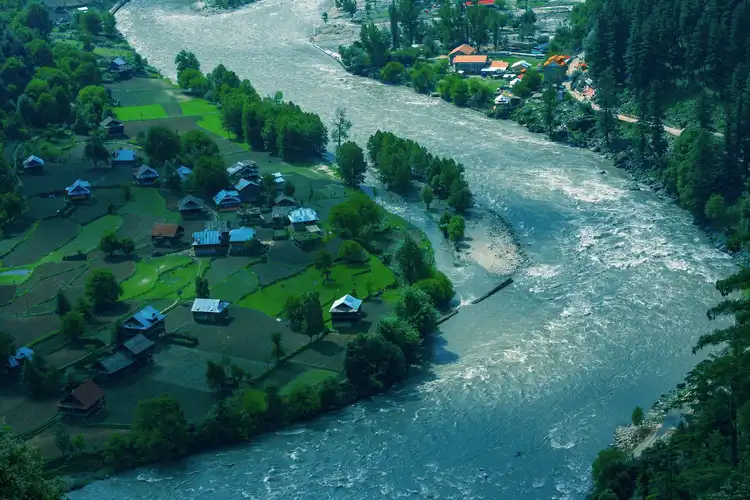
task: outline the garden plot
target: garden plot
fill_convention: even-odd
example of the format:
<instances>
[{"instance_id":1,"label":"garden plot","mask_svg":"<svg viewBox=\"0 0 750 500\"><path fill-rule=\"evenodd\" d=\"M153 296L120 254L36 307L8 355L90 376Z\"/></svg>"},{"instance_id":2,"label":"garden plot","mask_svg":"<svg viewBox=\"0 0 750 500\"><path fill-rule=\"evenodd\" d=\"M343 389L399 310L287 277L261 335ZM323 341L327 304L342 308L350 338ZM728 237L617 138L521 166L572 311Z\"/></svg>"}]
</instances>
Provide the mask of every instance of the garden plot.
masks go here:
<instances>
[{"instance_id":1,"label":"garden plot","mask_svg":"<svg viewBox=\"0 0 750 500\"><path fill-rule=\"evenodd\" d=\"M176 299L178 298L187 299L195 296L194 280L198 273L198 265L191 261L189 264L171 269L160 274L157 281L152 289L138 297L144 300L153 300L167 298Z\"/></svg>"},{"instance_id":2,"label":"garden plot","mask_svg":"<svg viewBox=\"0 0 750 500\"><path fill-rule=\"evenodd\" d=\"M138 106L144 106L152 104L158 104L163 106L176 105L180 101L177 92L181 92L173 87L170 83L162 79L144 78L133 78L128 80L106 85L104 86L111 90L113 100L123 107Z\"/></svg>"},{"instance_id":3,"label":"garden plot","mask_svg":"<svg viewBox=\"0 0 750 500\"><path fill-rule=\"evenodd\" d=\"M0 390L0 414L5 419L5 423L11 427L14 433L19 433L24 432L44 423L57 414L56 398L38 400L32 399L22 392L21 384L5 384Z\"/></svg>"},{"instance_id":4,"label":"garden plot","mask_svg":"<svg viewBox=\"0 0 750 500\"><path fill-rule=\"evenodd\" d=\"M53 314L23 317L19 316L3 314L0 317L0 330L7 331L13 335L16 346L24 346L37 339L57 330L59 323L59 317ZM4 312L5 308L1 308L0 313Z\"/></svg>"},{"instance_id":5,"label":"garden plot","mask_svg":"<svg viewBox=\"0 0 750 500\"><path fill-rule=\"evenodd\" d=\"M161 274L181 266L186 266L192 262L189 257L177 255L172 255L163 257L155 257L138 261L135 272L133 275L122 283L123 289L123 294L119 300L127 300L137 297L153 290Z\"/></svg>"},{"instance_id":6,"label":"garden plot","mask_svg":"<svg viewBox=\"0 0 750 500\"><path fill-rule=\"evenodd\" d=\"M58 214L65 206L65 200L63 196L54 196L50 197L35 197L28 200L29 211L28 211L27 216L36 220L52 217Z\"/></svg>"},{"instance_id":7,"label":"garden plot","mask_svg":"<svg viewBox=\"0 0 750 500\"><path fill-rule=\"evenodd\" d=\"M292 358L294 362L313 368L332 370L341 372L344 368L344 362L346 349L345 344L349 337L342 337L343 342L337 342L329 338L334 335L339 335L341 334L332 333L323 338L312 343L309 347Z\"/></svg>"},{"instance_id":8,"label":"garden plot","mask_svg":"<svg viewBox=\"0 0 750 500\"><path fill-rule=\"evenodd\" d=\"M291 266L279 263L260 263L252 266L252 270L256 275L261 286L265 286L277 280L287 278L301 272L304 268L300 266Z\"/></svg>"},{"instance_id":9,"label":"garden plot","mask_svg":"<svg viewBox=\"0 0 750 500\"><path fill-rule=\"evenodd\" d=\"M222 282L239 271L245 268L251 261L248 257L232 256L231 257L217 258L211 261L210 267L204 274L208 281L209 285Z\"/></svg>"},{"instance_id":10,"label":"garden plot","mask_svg":"<svg viewBox=\"0 0 750 500\"><path fill-rule=\"evenodd\" d=\"M15 285L4 285L0 287L0 306L7 304L12 301L16 294L17 288Z\"/></svg>"},{"instance_id":11,"label":"garden plot","mask_svg":"<svg viewBox=\"0 0 750 500\"><path fill-rule=\"evenodd\" d=\"M6 229L3 233L3 238L0 242L0 256L3 256L11 251L27 239L37 228L38 221L34 221L28 225L15 231L11 229Z\"/></svg>"},{"instance_id":12,"label":"garden plot","mask_svg":"<svg viewBox=\"0 0 750 500\"><path fill-rule=\"evenodd\" d=\"M49 255L54 251L76 236L80 227L68 219L62 218L56 218L54 219L44 220L39 222L39 227L24 242L19 245L3 259L3 265L8 266L16 266L35 263L44 257Z\"/></svg>"},{"instance_id":13,"label":"garden plot","mask_svg":"<svg viewBox=\"0 0 750 500\"><path fill-rule=\"evenodd\" d=\"M50 253L42 259L42 262L53 262L60 261L65 256L81 253L85 254L97 248L102 236L109 231L115 232L122 222L122 218L116 215L106 215L82 227L72 240L68 241L65 245Z\"/></svg>"},{"instance_id":14,"label":"garden plot","mask_svg":"<svg viewBox=\"0 0 750 500\"><path fill-rule=\"evenodd\" d=\"M234 303L238 301L243 297L252 293L258 288L258 279L253 273L246 269L242 269L223 281L210 287L212 296L224 300Z\"/></svg>"},{"instance_id":15,"label":"garden plot","mask_svg":"<svg viewBox=\"0 0 750 500\"><path fill-rule=\"evenodd\" d=\"M87 224L109 213L111 208L116 209L122 207L125 202L125 196L122 188L114 188L110 189L104 189L96 190L94 199L89 202L77 204L75 208L69 217L74 221L80 224Z\"/></svg>"}]
</instances>

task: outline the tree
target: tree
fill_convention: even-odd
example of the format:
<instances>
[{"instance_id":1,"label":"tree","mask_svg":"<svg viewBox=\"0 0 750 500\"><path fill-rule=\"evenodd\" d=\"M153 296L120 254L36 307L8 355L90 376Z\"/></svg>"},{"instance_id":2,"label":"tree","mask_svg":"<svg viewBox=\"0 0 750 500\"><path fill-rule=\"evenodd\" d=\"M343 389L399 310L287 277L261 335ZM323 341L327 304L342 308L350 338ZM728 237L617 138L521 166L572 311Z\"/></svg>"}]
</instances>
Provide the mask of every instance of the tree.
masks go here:
<instances>
[{"instance_id":1,"label":"tree","mask_svg":"<svg viewBox=\"0 0 750 500\"><path fill-rule=\"evenodd\" d=\"M177 54L175 58L175 62L178 75L187 69L200 70L200 64L197 58L194 53L187 51L183 49Z\"/></svg>"},{"instance_id":2,"label":"tree","mask_svg":"<svg viewBox=\"0 0 750 500\"><path fill-rule=\"evenodd\" d=\"M419 332L420 336L424 337L433 332L437 325L438 317L438 313L433 304L431 297L425 292L418 287L410 286L403 291L400 299L396 307L396 315L403 321L411 325Z\"/></svg>"},{"instance_id":3,"label":"tree","mask_svg":"<svg viewBox=\"0 0 750 500\"><path fill-rule=\"evenodd\" d=\"M133 239L128 236L124 236L119 242L119 250L122 254L127 255L132 254L135 250L135 243Z\"/></svg>"},{"instance_id":4,"label":"tree","mask_svg":"<svg viewBox=\"0 0 750 500\"><path fill-rule=\"evenodd\" d=\"M316 258L315 264L315 268L325 275L326 281L330 281L330 275L333 264L333 256L327 251L324 250L319 252Z\"/></svg>"},{"instance_id":5,"label":"tree","mask_svg":"<svg viewBox=\"0 0 750 500\"><path fill-rule=\"evenodd\" d=\"M419 280L429 276L429 266L425 260L425 257L421 249L413 239L405 232L403 241L400 247L396 250L395 256L405 280L409 283L413 283Z\"/></svg>"},{"instance_id":6,"label":"tree","mask_svg":"<svg viewBox=\"0 0 750 500\"><path fill-rule=\"evenodd\" d=\"M80 24L83 29L89 33L93 35L98 35L102 30L102 19L98 12L98 11L92 9L84 12L80 15Z\"/></svg>"},{"instance_id":7,"label":"tree","mask_svg":"<svg viewBox=\"0 0 750 500\"><path fill-rule=\"evenodd\" d=\"M454 81L451 85L450 90L450 97L454 104L461 107L466 106L469 98L469 87L467 82L463 79L459 79Z\"/></svg>"},{"instance_id":8,"label":"tree","mask_svg":"<svg viewBox=\"0 0 750 500\"><path fill-rule=\"evenodd\" d=\"M99 162L106 162L109 158L109 153L104 144L104 139L101 130L96 130L87 140L84 149L84 157L90 160L95 168L97 167Z\"/></svg>"},{"instance_id":9,"label":"tree","mask_svg":"<svg viewBox=\"0 0 750 500\"><path fill-rule=\"evenodd\" d=\"M285 351L281 343L282 338L280 332L271 332L272 348L272 355L278 364L285 354Z\"/></svg>"},{"instance_id":10,"label":"tree","mask_svg":"<svg viewBox=\"0 0 750 500\"><path fill-rule=\"evenodd\" d=\"M178 74L178 83L179 87L187 92L200 96L205 95L210 86L209 80L199 71L195 69L188 68Z\"/></svg>"},{"instance_id":11,"label":"tree","mask_svg":"<svg viewBox=\"0 0 750 500\"><path fill-rule=\"evenodd\" d=\"M0 331L0 360L8 360L11 356L15 354L16 349L13 336L8 333L4 331ZM7 362L3 362L0 366L0 373L4 373L7 367Z\"/></svg>"},{"instance_id":12,"label":"tree","mask_svg":"<svg viewBox=\"0 0 750 500\"><path fill-rule=\"evenodd\" d=\"M80 432L72 438L71 445L74 452L79 453L85 451L86 445L84 436Z\"/></svg>"},{"instance_id":13,"label":"tree","mask_svg":"<svg viewBox=\"0 0 750 500\"><path fill-rule=\"evenodd\" d=\"M328 23L328 14L327 12L323 12L321 17L324 22L325 25L329 24Z\"/></svg>"},{"instance_id":14,"label":"tree","mask_svg":"<svg viewBox=\"0 0 750 500\"><path fill-rule=\"evenodd\" d=\"M403 353L407 365L419 364L420 358L421 340L419 334L415 328L410 324L393 315L388 315L380 318L377 324L376 333L388 341L399 347Z\"/></svg>"},{"instance_id":15,"label":"tree","mask_svg":"<svg viewBox=\"0 0 750 500\"><path fill-rule=\"evenodd\" d=\"M406 364L403 352L398 346L385 340L381 335L371 334L359 334L347 344L345 359L345 371L348 379L357 390L365 394L387 390L404 378L406 371Z\"/></svg>"},{"instance_id":16,"label":"tree","mask_svg":"<svg viewBox=\"0 0 750 500\"><path fill-rule=\"evenodd\" d=\"M212 196L221 190L227 188L230 184L229 176L220 157L213 156L206 156L198 158L195 164L192 175L190 177L191 185L196 192L206 196Z\"/></svg>"},{"instance_id":17,"label":"tree","mask_svg":"<svg viewBox=\"0 0 750 500\"><path fill-rule=\"evenodd\" d=\"M331 139L336 142L338 148L339 148L348 137L353 123L347 119L345 108L336 108L331 133Z\"/></svg>"},{"instance_id":18,"label":"tree","mask_svg":"<svg viewBox=\"0 0 750 500\"><path fill-rule=\"evenodd\" d=\"M339 173L346 186L354 188L363 182L367 166L364 156L363 150L355 143L351 141L347 141L338 147L336 151L336 159Z\"/></svg>"},{"instance_id":19,"label":"tree","mask_svg":"<svg viewBox=\"0 0 750 500\"><path fill-rule=\"evenodd\" d=\"M399 19L399 12L396 6L395 1L392 0L391 4L388 9L389 18L390 22L390 29L392 41L392 47L396 50L399 46L400 39L399 32L399 27L398 23Z\"/></svg>"},{"instance_id":20,"label":"tree","mask_svg":"<svg viewBox=\"0 0 750 500\"><path fill-rule=\"evenodd\" d=\"M144 150L152 161L159 165L178 156L181 151L181 145L179 136L176 132L162 125L158 125L149 128L144 146Z\"/></svg>"},{"instance_id":21,"label":"tree","mask_svg":"<svg viewBox=\"0 0 750 500\"><path fill-rule=\"evenodd\" d=\"M553 136L553 130L558 100L557 95L557 90L551 85L546 85L545 89L542 94L542 115L548 134L548 136L551 140Z\"/></svg>"},{"instance_id":22,"label":"tree","mask_svg":"<svg viewBox=\"0 0 750 500\"><path fill-rule=\"evenodd\" d=\"M302 332L310 337L310 341L312 341L313 337L323 332L324 328L324 322L320 300L319 293L317 291L306 294L303 298L304 316L301 327Z\"/></svg>"},{"instance_id":23,"label":"tree","mask_svg":"<svg viewBox=\"0 0 750 500\"><path fill-rule=\"evenodd\" d=\"M464 238L465 224L465 219L460 215L452 216L447 228L448 237L452 242L456 243Z\"/></svg>"},{"instance_id":24,"label":"tree","mask_svg":"<svg viewBox=\"0 0 750 500\"><path fill-rule=\"evenodd\" d=\"M10 492L9 499L63 500L66 496L64 485L58 478L50 480L45 473L45 462L37 448L17 440L12 436L10 427L3 425L0 428L0 483L5 492Z\"/></svg>"},{"instance_id":25,"label":"tree","mask_svg":"<svg viewBox=\"0 0 750 500\"><path fill-rule=\"evenodd\" d=\"M364 226L364 223L360 214L355 206L349 203L342 203L333 207L329 213L329 221L334 232L343 237L348 238L357 237Z\"/></svg>"},{"instance_id":26,"label":"tree","mask_svg":"<svg viewBox=\"0 0 750 500\"><path fill-rule=\"evenodd\" d=\"M631 419L634 426L639 427L643 424L644 418L644 411L640 406L636 406L632 413Z\"/></svg>"},{"instance_id":27,"label":"tree","mask_svg":"<svg viewBox=\"0 0 750 500\"><path fill-rule=\"evenodd\" d=\"M56 308L55 313L62 317L72 309L71 305L69 301L62 290L58 290L56 297ZM0 353L0 359L5 359L1 357L3 353Z\"/></svg>"},{"instance_id":28,"label":"tree","mask_svg":"<svg viewBox=\"0 0 750 500\"><path fill-rule=\"evenodd\" d=\"M726 214L726 204L723 196L719 194L712 194L707 201L705 205L704 212L706 219L713 222L718 222L723 220Z\"/></svg>"},{"instance_id":29,"label":"tree","mask_svg":"<svg viewBox=\"0 0 750 500\"><path fill-rule=\"evenodd\" d=\"M428 278L418 281L415 286L424 291L429 295L435 305L439 306L447 303L454 297L455 293L452 282L450 280L445 274L440 271L434 270L433 273L434 273L433 277Z\"/></svg>"},{"instance_id":30,"label":"tree","mask_svg":"<svg viewBox=\"0 0 750 500\"><path fill-rule=\"evenodd\" d=\"M213 391L218 392L222 391L226 386L227 380L225 367L222 365L209 360L206 366L206 380L208 385Z\"/></svg>"},{"instance_id":31,"label":"tree","mask_svg":"<svg viewBox=\"0 0 750 500\"><path fill-rule=\"evenodd\" d=\"M352 240L347 240L342 243L339 249L338 258L346 261L350 263L363 262L365 255L365 250L360 244Z\"/></svg>"},{"instance_id":32,"label":"tree","mask_svg":"<svg viewBox=\"0 0 750 500\"><path fill-rule=\"evenodd\" d=\"M75 340L79 338L84 334L86 322L83 316L79 313L74 311L70 311L61 318L59 331L69 340Z\"/></svg>"},{"instance_id":33,"label":"tree","mask_svg":"<svg viewBox=\"0 0 750 500\"><path fill-rule=\"evenodd\" d=\"M293 196L296 190L296 186L292 182L287 180L284 184L284 194L288 196Z\"/></svg>"},{"instance_id":34,"label":"tree","mask_svg":"<svg viewBox=\"0 0 750 500\"><path fill-rule=\"evenodd\" d=\"M426 209L429 210L430 206L434 199L434 193L431 187L427 185L422 190L420 194L420 198L425 205Z\"/></svg>"},{"instance_id":35,"label":"tree","mask_svg":"<svg viewBox=\"0 0 750 500\"><path fill-rule=\"evenodd\" d=\"M110 256L117 252L120 246L120 242L113 230L104 234L100 240L99 245L99 249L106 254Z\"/></svg>"},{"instance_id":36,"label":"tree","mask_svg":"<svg viewBox=\"0 0 750 500\"><path fill-rule=\"evenodd\" d=\"M181 135L180 139L181 149L183 154L192 160L193 164L198 158L206 156L220 156L218 145L206 133L198 129L193 129Z\"/></svg>"},{"instance_id":37,"label":"tree","mask_svg":"<svg viewBox=\"0 0 750 500\"><path fill-rule=\"evenodd\" d=\"M195 281L195 289L196 297L201 298L210 298L210 293L209 284L207 278L203 276L196 276Z\"/></svg>"},{"instance_id":38,"label":"tree","mask_svg":"<svg viewBox=\"0 0 750 500\"><path fill-rule=\"evenodd\" d=\"M134 419L132 434L136 447L145 460L152 461L158 461L175 459L183 456L186 452L188 440L188 426L179 402L167 394L140 402Z\"/></svg>"},{"instance_id":39,"label":"tree","mask_svg":"<svg viewBox=\"0 0 750 500\"><path fill-rule=\"evenodd\" d=\"M602 74L596 96L596 101L600 108L600 112L598 115L598 125L600 132L604 137L607 144L610 144L610 137L614 128L615 118L613 114L613 110L617 104L617 98L615 77L613 68L611 66Z\"/></svg>"},{"instance_id":40,"label":"tree","mask_svg":"<svg viewBox=\"0 0 750 500\"><path fill-rule=\"evenodd\" d=\"M399 62L395 61L389 61L381 70L380 75L383 82L392 84L396 84L400 83L404 77L405 73L405 68L403 64Z\"/></svg>"},{"instance_id":41,"label":"tree","mask_svg":"<svg viewBox=\"0 0 750 500\"><path fill-rule=\"evenodd\" d=\"M67 430L58 422L55 432L54 436L54 440L57 447L62 454L64 456L71 452L73 448L72 443L71 437Z\"/></svg>"},{"instance_id":42,"label":"tree","mask_svg":"<svg viewBox=\"0 0 750 500\"><path fill-rule=\"evenodd\" d=\"M121 286L114 275L109 269L101 268L94 270L87 279L85 287L85 295L93 304L94 310L102 310L115 304L123 291Z\"/></svg>"}]
</instances>

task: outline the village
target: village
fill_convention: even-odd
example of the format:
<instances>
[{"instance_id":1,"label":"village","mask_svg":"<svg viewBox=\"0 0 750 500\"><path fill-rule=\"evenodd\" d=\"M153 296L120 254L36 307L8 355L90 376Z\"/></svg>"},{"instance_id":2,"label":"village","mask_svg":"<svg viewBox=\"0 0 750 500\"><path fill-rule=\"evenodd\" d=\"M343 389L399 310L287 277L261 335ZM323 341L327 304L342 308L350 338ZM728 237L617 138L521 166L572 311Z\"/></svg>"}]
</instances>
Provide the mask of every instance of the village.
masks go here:
<instances>
[{"instance_id":1,"label":"village","mask_svg":"<svg viewBox=\"0 0 750 500\"><path fill-rule=\"evenodd\" d=\"M206 363L218 364L255 387L277 386L283 395L303 383L342 378L346 346L353 333L372 331L378 318L392 312L400 294L395 274L377 257L358 246L357 256L341 252L345 240L335 234L328 219L332 208L351 199L357 192L343 186L327 165L295 166L250 149L220 129L217 108L202 99L183 97L168 81L130 74L106 86L118 107L99 126L106 136L107 162L92 162L85 155L85 143L64 138L65 149L53 158L35 150L16 165L23 192L29 199L28 226L2 241L0 279L0 328L12 334L17 350L6 362L11 381L0 387L0 411L18 437L37 445L48 458L61 454L54 437L62 431L83 437L87 451L99 449L110 435L127 432L140 401L167 393L179 400L189 421L201 420L220 396L206 379ZM193 169L178 164L172 174L149 164L138 137L159 124L181 132L201 130L216 142L230 183L203 197L189 191ZM89 295L89 278L103 268L112 274L122 290L115 304L89 318L83 334L73 339L61 333L59 297L77 308ZM292 326L283 312L286 297L318 291L325 324L323 335L307 335ZM397 244L406 223L389 213L377 229L376 244L384 248ZM40 374L39 388L29 388L25 369ZM322 252L333 257L325 269L316 262ZM103 251L106 237L120 243L114 250ZM118 65L119 56L103 64ZM199 281L209 289L199 293Z\"/></svg>"}]
</instances>

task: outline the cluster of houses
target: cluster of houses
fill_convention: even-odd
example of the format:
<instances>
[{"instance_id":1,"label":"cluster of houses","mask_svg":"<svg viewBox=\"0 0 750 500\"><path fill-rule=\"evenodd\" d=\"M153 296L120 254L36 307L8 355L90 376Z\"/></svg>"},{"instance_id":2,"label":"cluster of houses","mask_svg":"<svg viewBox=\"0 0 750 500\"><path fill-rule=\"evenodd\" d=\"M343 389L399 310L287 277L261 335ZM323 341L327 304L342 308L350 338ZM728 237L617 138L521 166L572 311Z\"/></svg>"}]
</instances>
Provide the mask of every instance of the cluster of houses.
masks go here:
<instances>
[{"instance_id":1,"label":"cluster of houses","mask_svg":"<svg viewBox=\"0 0 750 500\"><path fill-rule=\"evenodd\" d=\"M532 64L525 60L520 60L510 64L506 61L500 60L493 60L486 54L481 54L473 47L467 44L462 44L451 51L447 56L456 73L480 75L487 77L508 79L510 88L523 79L527 71L531 68ZM540 66L545 81L556 85L562 83L567 71L571 56L561 55L552 55ZM542 48L536 51L541 54Z\"/></svg>"}]
</instances>

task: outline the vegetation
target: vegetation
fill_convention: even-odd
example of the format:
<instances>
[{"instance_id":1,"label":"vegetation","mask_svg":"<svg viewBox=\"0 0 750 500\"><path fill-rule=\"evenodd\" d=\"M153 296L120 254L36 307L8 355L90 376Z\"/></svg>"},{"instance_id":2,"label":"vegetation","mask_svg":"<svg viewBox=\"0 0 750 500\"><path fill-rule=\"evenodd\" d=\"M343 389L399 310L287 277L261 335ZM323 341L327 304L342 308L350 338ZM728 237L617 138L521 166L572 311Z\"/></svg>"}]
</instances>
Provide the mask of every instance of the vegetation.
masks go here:
<instances>
[{"instance_id":1,"label":"vegetation","mask_svg":"<svg viewBox=\"0 0 750 500\"><path fill-rule=\"evenodd\" d=\"M79 338L84 334L86 322L82 314L74 311L70 311L61 318L60 323L60 333L62 334L70 340L75 340Z\"/></svg>"},{"instance_id":2,"label":"vegetation","mask_svg":"<svg viewBox=\"0 0 750 500\"><path fill-rule=\"evenodd\" d=\"M44 473L44 460L37 449L25 443L20 443L12 437L10 428L3 424L0 428L0 490L13 492L11 498L49 500L61 500L66 497L63 483L58 479L49 480Z\"/></svg>"},{"instance_id":3,"label":"vegetation","mask_svg":"<svg viewBox=\"0 0 750 500\"><path fill-rule=\"evenodd\" d=\"M93 271L86 280L85 290L86 296L92 303L95 310L103 310L115 304L123 292L123 289L112 272L104 267Z\"/></svg>"},{"instance_id":4,"label":"vegetation","mask_svg":"<svg viewBox=\"0 0 750 500\"><path fill-rule=\"evenodd\" d=\"M423 180L430 186L434 196L445 200L450 206L460 213L466 210L472 205L472 195L463 174L464 166L451 159L434 156L416 142L400 138L389 132L378 131L369 138L367 145L368 156L371 164L388 188L401 193L411 188L413 178Z\"/></svg>"},{"instance_id":5,"label":"vegetation","mask_svg":"<svg viewBox=\"0 0 750 500\"><path fill-rule=\"evenodd\" d=\"M341 178L347 186L354 188L363 182L367 166L365 159L363 150L354 142L348 141L339 146L336 151L336 160L339 174Z\"/></svg>"}]
</instances>

